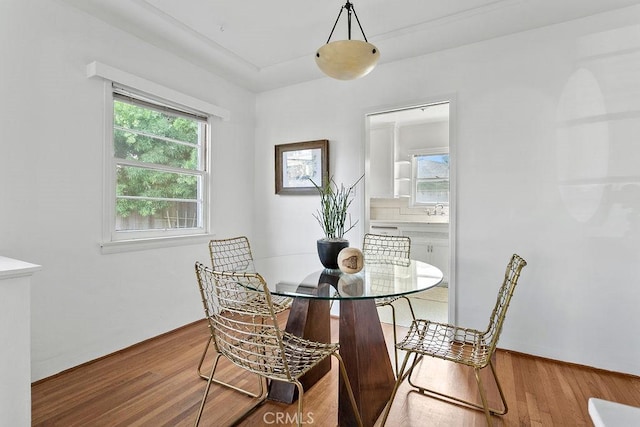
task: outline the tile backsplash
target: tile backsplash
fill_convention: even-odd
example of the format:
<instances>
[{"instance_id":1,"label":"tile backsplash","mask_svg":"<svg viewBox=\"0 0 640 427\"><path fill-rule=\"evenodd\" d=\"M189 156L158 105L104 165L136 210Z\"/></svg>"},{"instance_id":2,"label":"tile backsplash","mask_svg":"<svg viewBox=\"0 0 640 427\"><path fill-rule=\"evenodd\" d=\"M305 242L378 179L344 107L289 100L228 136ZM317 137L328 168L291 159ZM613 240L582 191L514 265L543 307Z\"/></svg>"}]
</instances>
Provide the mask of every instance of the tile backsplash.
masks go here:
<instances>
[{"instance_id":1,"label":"tile backsplash","mask_svg":"<svg viewBox=\"0 0 640 427\"><path fill-rule=\"evenodd\" d=\"M433 212L433 206L413 207L408 206L410 199L406 197L398 198L370 198L370 220L383 220L409 222L413 221L418 222L448 222L449 216L449 207L447 204L442 211L444 215L440 215L440 209L437 215L429 215L426 211Z\"/></svg>"}]
</instances>

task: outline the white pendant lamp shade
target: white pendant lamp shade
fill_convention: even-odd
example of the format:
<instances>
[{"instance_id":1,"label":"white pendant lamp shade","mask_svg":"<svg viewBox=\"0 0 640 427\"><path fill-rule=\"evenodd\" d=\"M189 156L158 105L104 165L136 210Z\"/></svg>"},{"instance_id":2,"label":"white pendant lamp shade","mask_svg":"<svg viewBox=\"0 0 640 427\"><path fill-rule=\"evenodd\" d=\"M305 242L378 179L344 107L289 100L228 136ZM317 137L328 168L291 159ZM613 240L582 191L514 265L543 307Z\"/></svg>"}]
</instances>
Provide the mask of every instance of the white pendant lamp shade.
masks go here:
<instances>
[{"instance_id":1,"label":"white pendant lamp shade","mask_svg":"<svg viewBox=\"0 0 640 427\"><path fill-rule=\"evenodd\" d=\"M328 39L326 44L319 48L316 53L316 62L321 71L330 77L342 80L350 80L359 78L364 76L373 70L380 57L379 50L367 40L352 3L347 0L346 5L342 6ZM331 38L341 17L343 10L347 10L347 19L348 39L331 42ZM352 13L356 19L364 40L351 40L351 23Z\"/></svg>"},{"instance_id":2,"label":"white pendant lamp shade","mask_svg":"<svg viewBox=\"0 0 640 427\"><path fill-rule=\"evenodd\" d=\"M379 50L372 44L361 40L341 40L328 43L317 50L316 57L316 62L321 71L330 77L341 80L350 80L362 77L369 73L374 68L378 61L380 56Z\"/></svg>"}]
</instances>

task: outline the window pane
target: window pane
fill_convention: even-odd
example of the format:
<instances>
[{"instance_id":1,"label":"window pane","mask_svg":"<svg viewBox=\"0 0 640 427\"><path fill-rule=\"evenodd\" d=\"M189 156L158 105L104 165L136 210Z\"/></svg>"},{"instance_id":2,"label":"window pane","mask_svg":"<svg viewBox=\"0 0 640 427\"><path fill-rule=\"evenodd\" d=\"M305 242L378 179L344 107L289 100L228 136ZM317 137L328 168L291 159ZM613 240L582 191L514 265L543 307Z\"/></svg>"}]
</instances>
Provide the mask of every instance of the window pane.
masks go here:
<instances>
[{"instance_id":1,"label":"window pane","mask_svg":"<svg viewBox=\"0 0 640 427\"><path fill-rule=\"evenodd\" d=\"M131 160L174 167L194 170L198 168L198 148L195 146L179 144L174 142L156 138L142 134L124 130L120 128L114 128L114 153L116 158Z\"/></svg>"},{"instance_id":2,"label":"window pane","mask_svg":"<svg viewBox=\"0 0 640 427\"><path fill-rule=\"evenodd\" d=\"M434 154L416 155L414 158L415 166L413 179L414 191L414 203L419 204L435 204L440 203L444 204L449 203L449 156L447 152L440 154Z\"/></svg>"},{"instance_id":3,"label":"window pane","mask_svg":"<svg viewBox=\"0 0 640 427\"><path fill-rule=\"evenodd\" d=\"M199 152L198 147L205 124L196 120L183 117L178 117L114 99L114 156L118 158L194 170L199 167L198 158Z\"/></svg>"},{"instance_id":4,"label":"window pane","mask_svg":"<svg viewBox=\"0 0 640 427\"><path fill-rule=\"evenodd\" d=\"M449 180L419 180L416 184L416 192L415 201L418 203L449 203Z\"/></svg>"},{"instance_id":5,"label":"window pane","mask_svg":"<svg viewBox=\"0 0 640 427\"><path fill-rule=\"evenodd\" d=\"M117 165L117 183L116 196L128 196L152 198L185 199L189 199L196 200L198 192L198 176L178 173L167 172L137 167Z\"/></svg>"},{"instance_id":6,"label":"window pane","mask_svg":"<svg viewBox=\"0 0 640 427\"><path fill-rule=\"evenodd\" d=\"M114 126L137 131L141 131L152 135L164 137L192 144L199 144L199 139L198 126L199 122L185 117L179 117L117 100L114 100Z\"/></svg>"},{"instance_id":7,"label":"window pane","mask_svg":"<svg viewBox=\"0 0 640 427\"><path fill-rule=\"evenodd\" d=\"M116 219L116 231L148 230L181 229L190 228L196 228L200 226L199 221L199 206L197 202L169 201L160 202L151 200L142 200L118 199ZM120 213L121 210L126 211L126 216Z\"/></svg>"},{"instance_id":8,"label":"window pane","mask_svg":"<svg viewBox=\"0 0 640 427\"><path fill-rule=\"evenodd\" d=\"M116 230L145 230L179 228L191 228L198 227L201 216L198 200L199 176L174 173L121 165L117 168L116 213Z\"/></svg>"},{"instance_id":9,"label":"window pane","mask_svg":"<svg viewBox=\"0 0 640 427\"><path fill-rule=\"evenodd\" d=\"M437 155L422 155L416 156L417 167L416 174L416 179L429 178L449 178L449 154L439 154Z\"/></svg>"}]
</instances>

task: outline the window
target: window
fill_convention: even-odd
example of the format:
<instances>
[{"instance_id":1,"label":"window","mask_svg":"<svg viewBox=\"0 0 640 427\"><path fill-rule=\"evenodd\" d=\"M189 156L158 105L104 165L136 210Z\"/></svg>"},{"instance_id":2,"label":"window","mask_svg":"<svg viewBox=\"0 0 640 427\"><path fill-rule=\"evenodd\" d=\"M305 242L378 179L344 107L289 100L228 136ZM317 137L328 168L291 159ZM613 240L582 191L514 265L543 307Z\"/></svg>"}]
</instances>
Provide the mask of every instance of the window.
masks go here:
<instances>
[{"instance_id":1,"label":"window","mask_svg":"<svg viewBox=\"0 0 640 427\"><path fill-rule=\"evenodd\" d=\"M207 232L206 220L207 212L205 184L207 175L206 148L208 128L208 118L206 114L190 111L133 91L113 85L113 124L112 128L111 163L109 167L109 200L111 240L123 240L201 234Z\"/></svg>"},{"instance_id":2,"label":"window","mask_svg":"<svg viewBox=\"0 0 640 427\"><path fill-rule=\"evenodd\" d=\"M445 204L449 204L449 154L441 152L432 154L428 153L416 154L412 156L412 192L411 196L414 205L424 205Z\"/></svg>"}]
</instances>

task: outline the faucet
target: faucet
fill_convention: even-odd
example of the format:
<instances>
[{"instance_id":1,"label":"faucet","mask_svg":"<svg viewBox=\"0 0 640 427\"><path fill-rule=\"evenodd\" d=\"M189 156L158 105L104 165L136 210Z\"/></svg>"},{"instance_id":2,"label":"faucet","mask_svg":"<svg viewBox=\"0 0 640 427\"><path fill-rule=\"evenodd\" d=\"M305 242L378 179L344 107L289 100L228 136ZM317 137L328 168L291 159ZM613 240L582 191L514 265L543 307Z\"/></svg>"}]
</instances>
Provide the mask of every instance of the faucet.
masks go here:
<instances>
[{"instance_id":1,"label":"faucet","mask_svg":"<svg viewBox=\"0 0 640 427\"><path fill-rule=\"evenodd\" d=\"M439 203L437 204L435 204L433 210L431 210L428 208L425 209L427 215L429 216L434 215L434 216L438 214L438 209L440 209L440 215L445 215L444 209L444 205Z\"/></svg>"}]
</instances>

